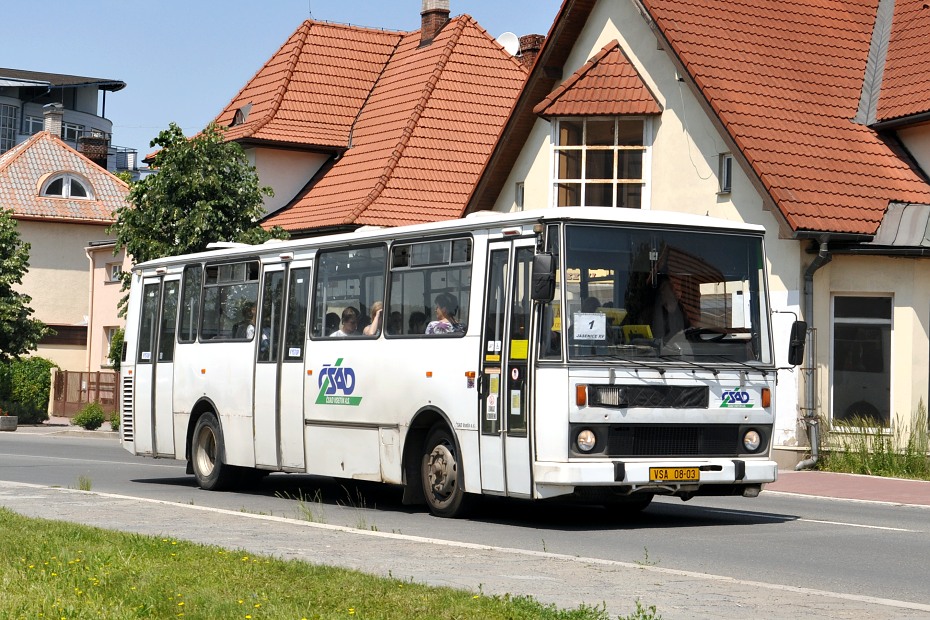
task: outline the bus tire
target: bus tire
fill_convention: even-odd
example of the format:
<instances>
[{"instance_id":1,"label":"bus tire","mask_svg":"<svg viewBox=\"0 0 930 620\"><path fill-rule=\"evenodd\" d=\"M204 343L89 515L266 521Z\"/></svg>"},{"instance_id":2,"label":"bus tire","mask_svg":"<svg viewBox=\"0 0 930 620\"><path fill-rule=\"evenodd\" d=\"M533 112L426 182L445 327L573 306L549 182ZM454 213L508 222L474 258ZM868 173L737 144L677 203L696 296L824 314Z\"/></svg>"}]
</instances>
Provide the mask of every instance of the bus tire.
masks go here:
<instances>
[{"instance_id":1,"label":"bus tire","mask_svg":"<svg viewBox=\"0 0 930 620\"><path fill-rule=\"evenodd\" d=\"M228 487L234 474L233 468L224 462L225 455L222 430L214 412L205 412L197 421L192 439L191 456L194 474L198 484L203 490L221 490Z\"/></svg>"},{"instance_id":2,"label":"bus tire","mask_svg":"<svg viewBox=\"0 0 930 620\"><path fill-rule=\"evenodd\" d=\"M473 503L473 497L464 492L461 463L454 437L444 426L437 425L428 433L421 462L421 479L427 506L432 514L439 517L451 518L464 516Z\"/></svg>"}]
</instances>

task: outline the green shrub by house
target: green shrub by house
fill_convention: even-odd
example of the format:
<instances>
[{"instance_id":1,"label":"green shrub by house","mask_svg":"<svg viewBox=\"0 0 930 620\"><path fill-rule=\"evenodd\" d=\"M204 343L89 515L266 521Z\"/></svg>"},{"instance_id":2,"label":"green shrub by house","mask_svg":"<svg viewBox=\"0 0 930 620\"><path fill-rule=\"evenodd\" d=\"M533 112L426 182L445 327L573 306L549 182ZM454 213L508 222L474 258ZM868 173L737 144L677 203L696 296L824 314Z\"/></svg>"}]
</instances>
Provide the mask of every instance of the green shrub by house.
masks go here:
<instances>
[{"instance_id":1,"label":"green shrub by house","mask_svg":"<svg viewBox=\"0 0 930 620\"><path fill-rule=\"evenodd\" d=\"M95 402L86 405L72 420L72 424L83 427L87 430L96 430L102 425L106 418L101 406Z\"/></svg>"},{"instance_id":2,"label":"green shrub by house","mask_svg":"<svg viewBox=\"0 0 930 620\"><path fill-rule=\"evenodd\" d=\"M19 419L19 424L38 424L48 419L48 409L51 386L51 369L57 367L52 361L39 357L29 357L0 364L0 401L10 406L4 409L10 409Z\"/></svg>"}]
</instances>

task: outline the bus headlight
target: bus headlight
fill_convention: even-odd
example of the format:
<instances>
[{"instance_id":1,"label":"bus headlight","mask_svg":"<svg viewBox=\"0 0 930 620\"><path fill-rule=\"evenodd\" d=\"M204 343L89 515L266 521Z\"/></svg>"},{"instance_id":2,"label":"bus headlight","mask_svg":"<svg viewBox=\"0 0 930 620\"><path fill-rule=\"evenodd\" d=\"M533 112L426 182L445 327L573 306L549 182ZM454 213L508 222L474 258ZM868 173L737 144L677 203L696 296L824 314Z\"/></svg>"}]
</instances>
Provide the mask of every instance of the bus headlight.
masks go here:
<instances>
[{"instance_id":1,"label":"bus headlight","mask_svg":"<svg viewBox=\"0 0 930 620\"><path fill-rule=\"evenodd\" d=\"M747 452L754 452L758 450L761 444L761 436L756 430L748 430L743 437L743 445Z\"/></svg>"},{"instance_id":2,"label":"bus headlight","mask_svg":"<svg viewBox=\"0 0 930 620\"><path fill-rule=\"evenodd\" d=\"M577 447L582 452L589 452L594 449L596 442L596 437L593 431L585 429L578 433L576 440Z\"/></svg>"}]
</instances>

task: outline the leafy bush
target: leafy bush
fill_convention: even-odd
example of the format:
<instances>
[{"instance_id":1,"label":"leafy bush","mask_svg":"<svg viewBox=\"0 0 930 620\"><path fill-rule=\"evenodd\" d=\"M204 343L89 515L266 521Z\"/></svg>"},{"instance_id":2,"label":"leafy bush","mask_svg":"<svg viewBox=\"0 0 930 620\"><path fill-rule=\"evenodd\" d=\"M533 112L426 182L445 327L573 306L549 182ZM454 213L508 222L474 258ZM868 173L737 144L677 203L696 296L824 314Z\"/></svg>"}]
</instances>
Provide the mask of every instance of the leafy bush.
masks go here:
<instances>
[{"instance_id":1,"label":"leafy bush","mask_svg":"<svg viewBox=\"0 0 930 620\"><path fill-rule=\"evenodd\" d=\"M103 409L98 403L94 402L86 405L72 420L72 424L82 427L87 430L96 430L102 425L106 418Z\"/></svg>"},{"instance_id":2,"label":"leafy bush","mask_svg":"<svg viewBox=\"0 0 930 620\"><path fill-rule=\"evenodd\" d=\"M119 412L115 412L110 415L109 420L110 425L112 430L118 432L120 427L121 420Z\"/></svg>"},{"instance_id":3,"label":"leafy bush","mask_svg":"<svg viewBox=\"0 0 930 620\"><path fill-rule=\"evenodd\" d=\"M51 385L51 369L57 367L52 361L39 357L29 357L0 364L0 402L6 402L16 409L20 424L33 424L40 423L48 419L48 409Z\"/></svg>"}]
</instances>

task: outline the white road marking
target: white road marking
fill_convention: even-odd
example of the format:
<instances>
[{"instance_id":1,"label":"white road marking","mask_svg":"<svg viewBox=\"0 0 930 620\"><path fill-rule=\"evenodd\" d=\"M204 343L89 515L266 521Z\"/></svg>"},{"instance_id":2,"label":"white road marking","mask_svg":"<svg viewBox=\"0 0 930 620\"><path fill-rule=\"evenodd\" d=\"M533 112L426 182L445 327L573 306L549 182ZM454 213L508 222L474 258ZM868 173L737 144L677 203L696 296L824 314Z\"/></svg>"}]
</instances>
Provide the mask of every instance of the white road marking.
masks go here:
<instances>
[{"instance_id":1,"label":"white road marking","mask_svg":"<svg viewBox=\"0 0 930 620\"><path fill-rule=\"evenodd\" d=\"M86 459L63 457L57 457L36 455L18 454L4 454L3 457L8 457L16 459L41 459L88 463L100 463L120 465L121 466L126 465L150 467L175 468L183 469L187 466L179 461L177 464L162 464L154 462L154 458L144 462L122 461L114 461L93 459L92 461Z\"/></svg>"},{"instance_id":2,"label":"white road marking","mask_svg":"<svg viewBox=\"0 0 930 620\"><path fill-rule=\"evenodd\" d=\"M920 533L922 530L914 530L908 529L843 522L830 521L804 518L787 519L783 516L746 511L738 511L722 509L704 508L704 510L716 513L766 518L774 520L815 523L840 526L890 531L916 533Z\"/></svg>"}]
</instances>

